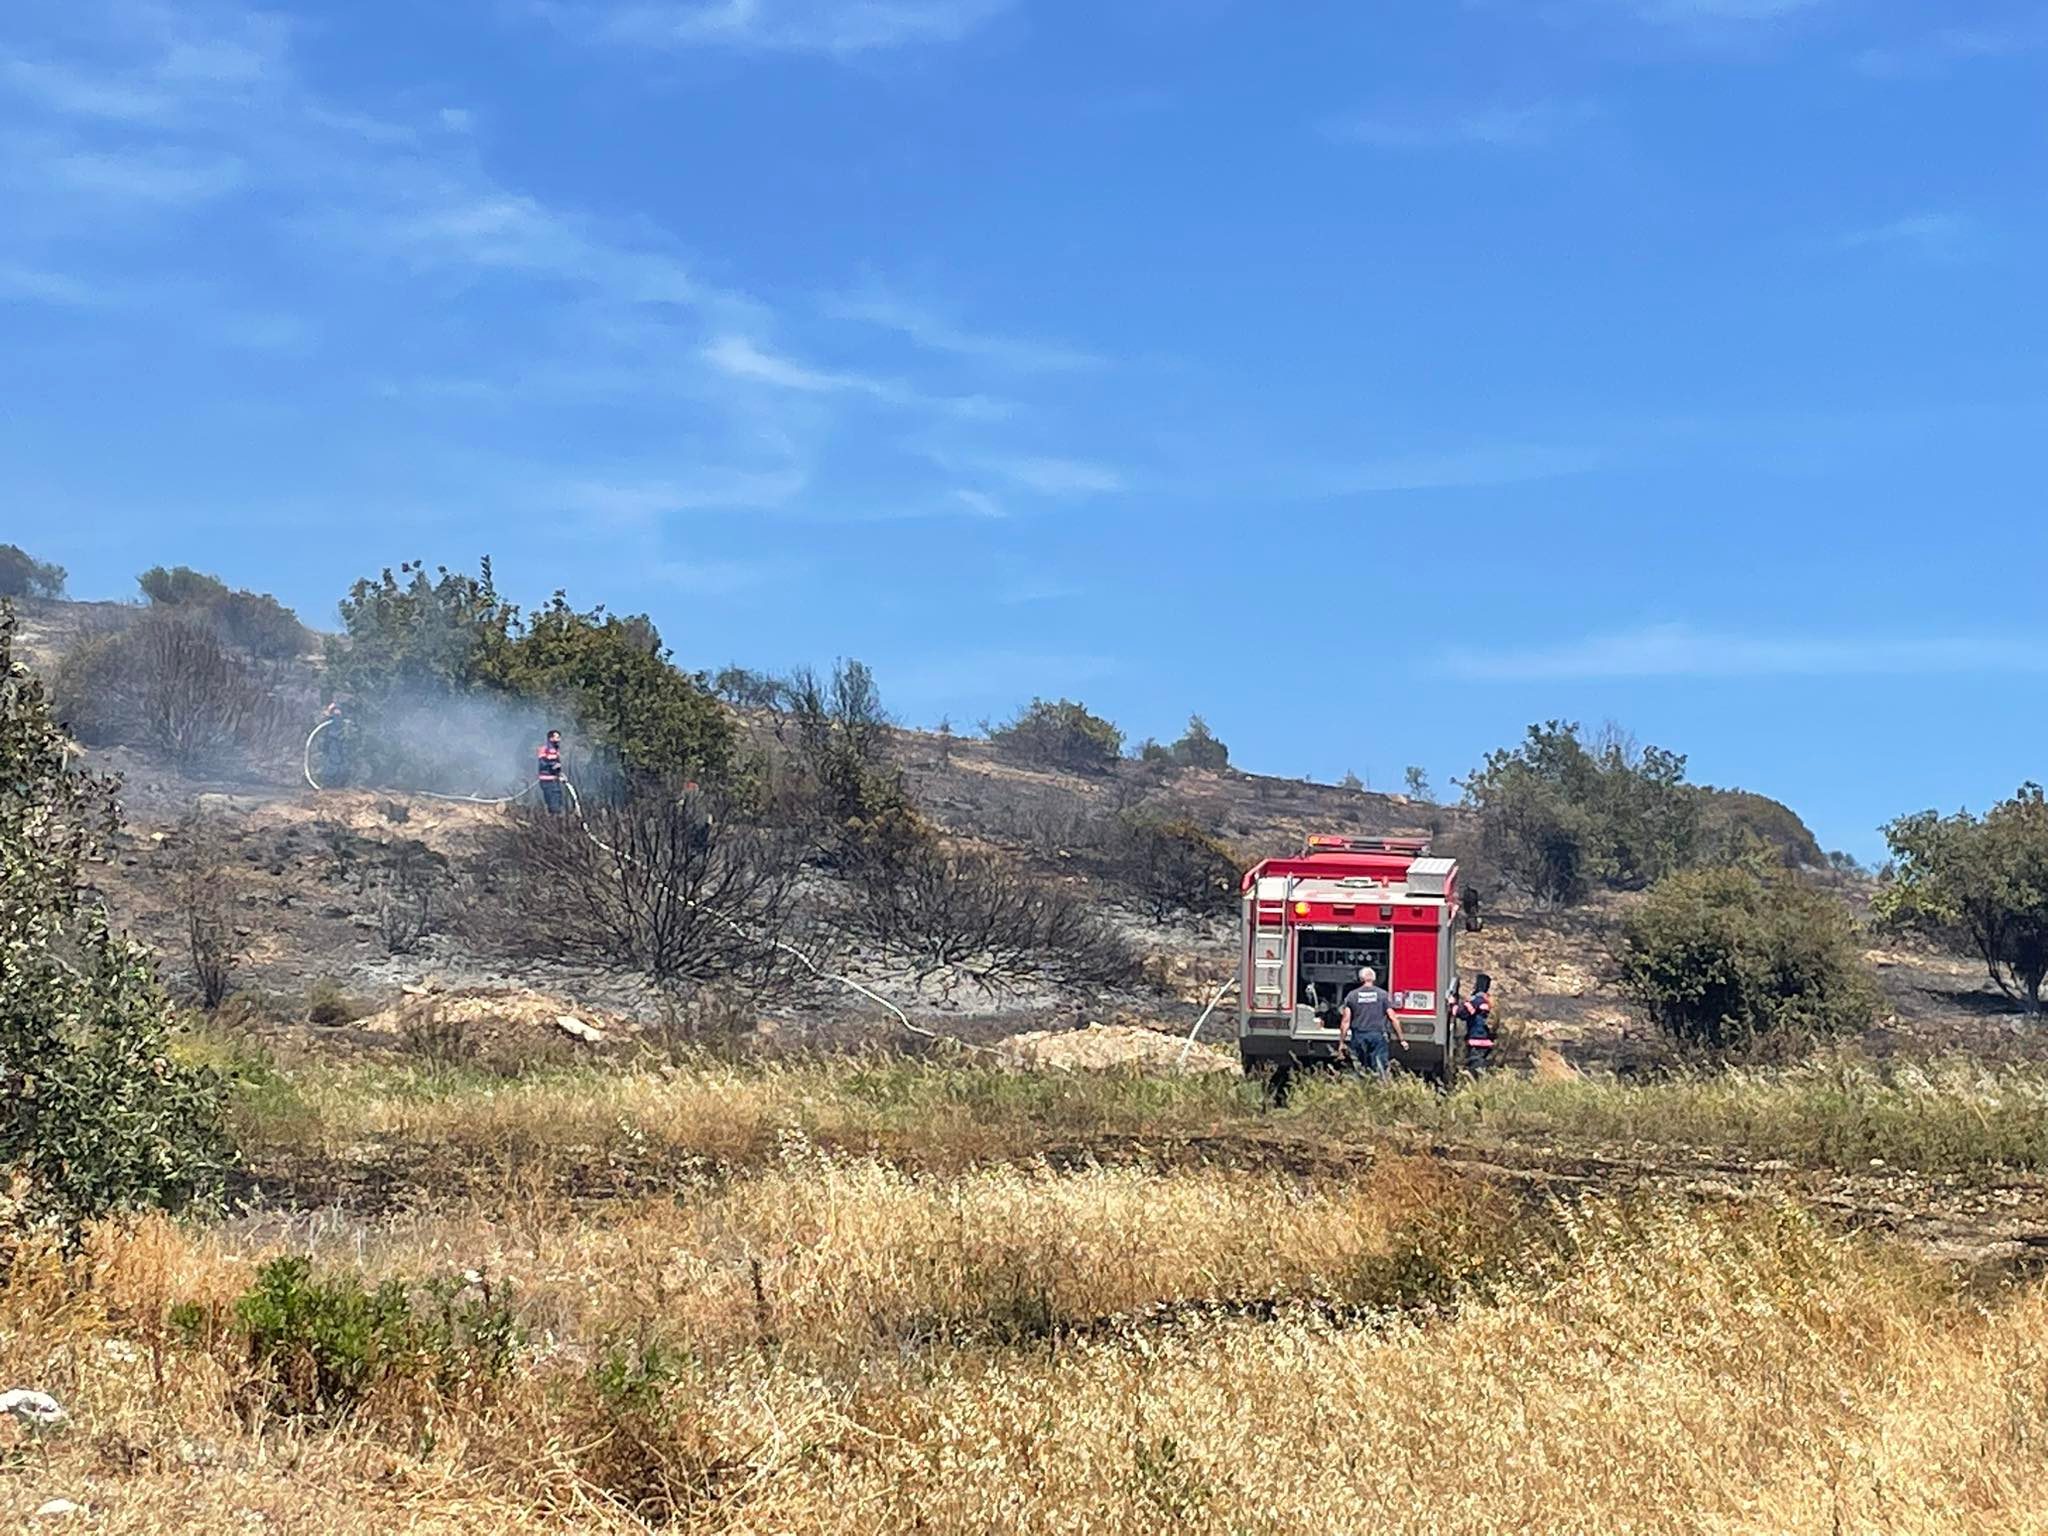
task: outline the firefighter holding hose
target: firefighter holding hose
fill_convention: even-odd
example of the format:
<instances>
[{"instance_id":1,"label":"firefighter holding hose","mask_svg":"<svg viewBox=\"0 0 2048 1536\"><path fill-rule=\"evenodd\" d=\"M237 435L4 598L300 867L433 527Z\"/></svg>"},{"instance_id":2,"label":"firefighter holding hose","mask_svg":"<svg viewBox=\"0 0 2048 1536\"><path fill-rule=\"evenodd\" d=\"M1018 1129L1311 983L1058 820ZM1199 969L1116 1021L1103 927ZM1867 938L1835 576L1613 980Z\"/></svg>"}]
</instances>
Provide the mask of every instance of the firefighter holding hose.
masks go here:
<instances>
[{"instance_id":1,"label":"firefighter holding hose","mask_svg":"<svg viewBox=\"0 0 2048 1536\"><path fill-rule=\"evenodd\" d=\"M538 752L537 778L541 797L546 810L551 814L559 814L563 808L565 778L561 750L561 731L551 728Z\"/></svg>"},{"instance_id":2,"label":"firefighter holding hose","mask_svg":"<svg viewBox=\"0 0 2048 1536\"><path fill-rule=\"evenodd\" d=\"M337 698L327 704L313 733L317 741L320 771L320 787L329 789L345 787L350 781L354 751L354 724L342 699Z\"/></svg>"}]
</instances>

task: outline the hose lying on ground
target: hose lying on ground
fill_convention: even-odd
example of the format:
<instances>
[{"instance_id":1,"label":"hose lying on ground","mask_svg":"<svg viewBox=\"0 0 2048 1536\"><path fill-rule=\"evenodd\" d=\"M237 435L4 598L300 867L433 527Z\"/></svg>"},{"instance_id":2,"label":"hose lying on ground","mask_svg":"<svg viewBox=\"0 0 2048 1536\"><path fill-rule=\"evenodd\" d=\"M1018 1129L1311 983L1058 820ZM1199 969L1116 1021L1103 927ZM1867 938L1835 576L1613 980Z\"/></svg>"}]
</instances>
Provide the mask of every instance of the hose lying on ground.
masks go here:
<instances>
[{"instance_id":1,"label":"hose lying on ground","mask_svg":"<svg viewBox=\"0 0 2048 1536\"><path fill-rule=\"evenodd\" d=\"M495 798L451 794L422 790L406 790L407 794L449 802L491 806L509 805L522 799L537 787L537 780L514 794ZM303 761L303 770L308 785L316 791L324 791L326 787L320 784L313 775L311 758L314 740L327 728L336 722L332 718L319 721L306 739Z\"/></svg>"}]
</instances>

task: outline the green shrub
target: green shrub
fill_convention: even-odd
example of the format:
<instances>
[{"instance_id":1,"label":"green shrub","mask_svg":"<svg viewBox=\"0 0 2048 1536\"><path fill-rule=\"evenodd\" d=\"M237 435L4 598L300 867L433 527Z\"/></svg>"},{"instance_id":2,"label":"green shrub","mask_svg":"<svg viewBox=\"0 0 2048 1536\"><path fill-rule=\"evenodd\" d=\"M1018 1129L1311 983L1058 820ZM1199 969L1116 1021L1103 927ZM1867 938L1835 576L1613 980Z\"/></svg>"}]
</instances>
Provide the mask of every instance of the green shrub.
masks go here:
<instances>
[{"instance_id":1,"label":"green shrub","mask_svg":"<svg viewBox=\"0 0 2048 1536\"><path fill-rule=\"evenodd\" d=\"M529 620L498 594L488 558L475 578L439 568L433 577L413 561L356 584L339 605L346 635L329 641L326 671L336 693L354 699L359 716L373 725L383 715L472 693L531 702L575 720L583 732L639 776L720 779L732 770L738 731L704 678L677 669L649 619L573 610L560 592Z\"/></svg>"},{"instance_id":2,"label":"green shrub","mask_svg":"<svg viewBox=\"0 0 2048 1536\"><path fill-rule=\"evenodd\" d=\"M368 1004L347 994L339 982L331 978L320 978L308 987L306 997L306 1014L309 1023L320 1026L337 1027L352 1023L373 1011Z\"/></svg>"},{"instance_id":3,"label":"green shrub","mask_svg":"<svg viewBox=\"0 0 2048 1536\"><path fill-rule=\"evenodd\" d=\"M1708 868L1675 874L1658 883L1625 923L1620 953L1623 987L1647 1018L1679 1044L1722 1056L1742 1055L1772 1042L1793 1043L1864 1028L1876 1020L1877 995L1864 969L1852 919L1843 904L1788 877L1766 878L1751 868Z\"/></svg>"},{"instance_id":4,"label":"green shrub","mask_svg":"<svg viewBox=\"0 0 2048 1536\"><path fill-rule=\"evenodd\" d=\"M1005 757L1034 766L1081 772L1107 773L1115 767L1123 748L1124 734L1108 720L1090 713L1083 704L1063 699L1055 702L1037 698L1013 720L990 731L989 740Z\"/></svg>"},{"instance_id":5,"label":"green shrub","mask_svg":"<svg viewBox=\"0 0 2048 1536\"><path fill-rule=\"evenodd\" d=\"M1829 863L1812 831L1794 811L1780 802L1753 792L1702 787L1697 790L1700 807L1700 843L1703 857L1718 863L1741 862L1734 856L1753 838L1768 846L1777 860L1788 868L1820 869Z\"/></svg>"},{"instance_id":6,"label":"green shrub","mask_svg":"<svg viewBox=\"0 0 2048 1536\"><path fill-rule=\"evenodd\" d=\"M503 656L502 682L514 692L532 699L565 703L584 730L615 752L628 769L645 776L717 780L732 767L737 733L730 714L712 694L707 680L675 667L652 623L643 616L621 618L598 609L577 613L558 591L547 606L533 615Z\"/></svg>"},{"instance_id":7,"label":"green shrub","mask_svg":"<svg viewBox=\"0 0 2048 1536\"><path fill-rule=\"evenodd\" d=\"M62 595L67 575L63 567L53 563L36 561L18 546L10 543L0 545L0 599L22 597L56 598Z\"/></svg>"},{"instance_id":8,"label":"green shrub","mask_svg":"<svg viewBox=\"0 0 2048 1536\"><path fill-rule=\"evenodd\" d=\"M15 620L11 609L0 603L0 1081L7 1109L0 1117L0 1182L11 1176L21 1189L17 1218L76 1230L84 1221L126 1207L157 1206L175 1210L217 1195L230 1152L224 1127L225 1086L217 1073L173 1060L170 1037L175 1016L144 949L113 934L101 904L88 899L87 858L103 857L120 824L111 781L68 769L68 743L53 721L42 686L13 655Z\"/></svg>"},{"instance_id":9,"label":"green shrub","mask_svg":"<svg viewBox=\"0 0 2048 1536\"><path fill-rule=\"evenodd\" d=\"M1693 862L1699 843L1700 796L1684 781L1685 757L1655 747L1643 748L1612 730L1589 743L1577 725L1553 721L1530 728L1520 747L1494 752L1464 784L1466 805L1478 815L1480 852L1502 877L1540 902L1557 905L1582 899L1594 884L1632 891Z\"/></svg>"},{"instance_id":10,"label":"green shrub","mask_svg":"<svg viewBox=\"0 0 2048 1536\"><path fill-rule=\"evenodd\" d=\"M1228 768L1230 759L1227 746L1215 736L1201 716L1192 715L1184 735L1169 748L1172 761L1179 767L1220 771Z\"/></svg>"},{"instance_id":11,"label":"green shrub","mask_svg":"<svg viewBox=\"0 0 2048 1536\"><path fill-rule=\"evenodd\" d=\"M156 566L138 576L138 584L153 606L206 615L224 639L262 660L283 660L297 657L306 650L311 636L295 614L271 595L231 589L217 577L182 566L171 568Z\"/></svg>"},{"instance_id":12,"label":"green shrub","mask_svg":"<svg viewBox=\"0 0 2048 1536\"><path fill-rule=\"evenodd\" d=\"M209 608L227 598L230 589L217 577L183 566L168 568L156 565L137 577L139 587L152 604L160 606Z\"/></svg>"},{"instance_id":13,"label":"green shrub","mask_svg":"<svg viewBox=\"0 0 2048 1536\"><path fill-rule=\"evenodd\" d=\"M485 1387L505 1373L521 1337L509 1299L474 1279L435 1281L414 1290L393 1279L369 1290L355 1273L316 1275L308 1258L289 1256L270 1261L259 1272L254 1286L234 1303L234 1322L268 1405L275 1411L298 1414L346 1411L376 1387L393 1381L417 1381L445 1394ZM188 1308L172 1324L189 1333L196 1324Z\"/></svg>"}]
</instances>

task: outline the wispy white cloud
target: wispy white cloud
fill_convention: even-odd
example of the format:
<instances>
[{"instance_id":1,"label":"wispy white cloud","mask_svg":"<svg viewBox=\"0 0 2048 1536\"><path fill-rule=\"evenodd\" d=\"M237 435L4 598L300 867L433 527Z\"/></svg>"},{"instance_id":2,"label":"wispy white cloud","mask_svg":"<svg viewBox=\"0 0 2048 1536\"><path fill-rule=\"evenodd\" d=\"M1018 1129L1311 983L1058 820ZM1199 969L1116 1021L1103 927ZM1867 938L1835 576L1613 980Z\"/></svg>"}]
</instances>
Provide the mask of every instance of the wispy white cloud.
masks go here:
<instances>
[{"instance_id":1,"label":"wispy white cloud","mask_svg":"<svg viewBox=\"0 0 2048 1536\"><path fill-rule=\"evenodd\" d=\"M1946 27L1921 35L1906 42L1869 48L1856 55L1852 64L1861 73L1875 79L1900 79L1940 74L1956 66L1978 61L2026 54L2048 48L2048 12L2004 27Z\"/></svg>"},{"instance_id":2,"label":"wispy white cloud","mask_svg":"<svg viewBox=\"0 0 2048 1536\"><path fill-rule=\"evenodd\" d=\"M1945 212L1922 212L1874 226L1851 231L1842 237L1842 245L1852 249L1890 249L1933 260L1955 260L1967 252L1976 234L1975 226L1963 216Z\"/></svg>"},{"instance_id":3,"label":"wispy white cloud","mask_svg":"<svg viewBox=\"0 0 2048 1536\"><path fill-rule=\"evenodd\" d=\"M802 468L793 465L769 468L702 466L679 475L629 480L588 479L567 481L548 496L549 500L600 525L616 529L648 526L680 513L738 509L766 509L784 506L805 491L808 477Z\"/></svg>"},{"instance_id":4,"label":"wispy white cloud","mask_svg":"<svg viewBox=\"0 0 2048 1536\"><path fill-rule=\"evenodd\" d=\"M278 15L235 7L196 3L182 10L140 3L113 3L100 6L112 23L100 40L114 43L91 62L42 57L15 50L0 51L0 96L13 95L67 117L120 123L168 125L186 122L223 103L245 103L288 73L289 26ZM78 6L70 19L76 24L90 18L95 7Z\"/></svg>"},{"instance_id":5,"label":"wispy white cloud","mask_svg":"<svg viewBox=\"0 0 2048 1536\"><path fill-rule=\"evenodd\" d=\"M74 308L96 308L110 302L110 295L106 289L67 274L22 266L0 266L0 300L11 300Z\"/></svg>"},{"instance_id":6,"label":"wispy white cloud","mask_svg":"<svg viewBox=\"0 0 2048 1536\"><path fill-rule=\"evenodd\" d=\"M1416 149L1465 145L1510 148L1542 147L1602 115L1597 103L1587 100L1545 99L1531 102L1455 108L1379 107L1330 119L1324 125L1324 132L1333 139L1392 149Z\"/></svg>"},{"instance_id":7,"label":"wispy white cloud","mask_svg":"<svg viewBox=\"0 0 2048 1536\"><path fill-rule=\"evenodd\" d=\"M723 47L736 49L849 55L960 42L1011 9L1016 0L582 0L543 0L539 8L572 31L596 40L664 48Z\"/></svg>"},{"instance_id":8,"label":"wispy white cloud","mask_svg":"<svg viewBox=\"0 0 2048 1536\"><path fill-rule=\"evenodd\" d=\"M975 469L1030 492L1053 498L1081 497L1122 491L1127 483L1124 474L1113 466L1087 460L1045 455L997 455L960 459L942 458L942 462L958 467Z\"/></svg>"},{"instance_id":9,"label":"wispy white cloud","mask_svg":"<svg viewBox=\"0 0 2048 1536\"><path fill-rule=\"evenodd\" d=\"M960 326L928 310L884 292L872 291L859 295L835 296L826 300L825 311L834 318L871 325L902 334L921 347L1021 372L1084 370L1103 366L1105 360L1091 353L1050 342L973 331Z\"/></svg>"},{"instance_id":10,"label":"wispy white cloud","mask_svg":"<svg viewBox=\"0 0 2048 1536\"><path fill-rule=\"evenodd\" d=\"M813 367L765 349L747 337L727 334L716 338L703 349L702 357L716 369L734 378L806 393L829 393L852 392L889 397L897 387L889 382L853 372L837 372Z\"/></svg>"},{"instance_id":11,"label":"wispy white cloud","mask_svg":"<svg viewBox=\"0 0 2048 1536\"><path fill-rule=\"evenodd\" d=\"M958 469L932 465L905 437L1005 422L1022 408L953 380L1087 368L1099 360L1057 343L981 331L871 291L846 302L842 321L897 330L918 350L890 347L886 366L868 361L883 337L829 328L812 292L788 307L706 279L683 235L647 218L617 219L520 185L489 160L466 108L426 105L403 117L313 88L298 52L306 37L233 0L20 0L50 17L32 57L0 46L0 214L0 301L46 305L53 323L88 330L114 307L137 322L98 333L110 347L175 328L203 346L320 356L323 389L383 403L465 469L415 468L424 506L448 483L502 485L501 500L639 538L651 565L666 521L727 512L833 522L998 517L1032 496L1087 495L1121 482L1116 472L1074 461L1026 458ZM961 25L974 6L782 4L754 7L644 6L751 36L750 46L797 46L802 27L832 51L879 46L885 33L942 35L941 10ZM516 464L518 435L557 406L601 420L602 447L563 446L547 461ZM233 239L278 254L276 261L212 264L212 207L232 195ZM322 326L321 298L345 285L352 323ZM851 425L881 409L895 416L887 437ZM737 573L704 569L677 581L730 584ZM22 174L34 175L32 220L20 215ZM164 227L182 214L189 228L168 239Z\"/></svg>"},{"instance_id":12,"label":"wispy white cloud","mask_svg":"<svg viewBox=\"0 0 2048 1536\"><path fill-rule=\"evenodd\" d=\"M1449 667L1459 677L1490 681L1622 680L1663 678L1822 677L2048 673L2048 639L1954 635L1902 638L1877 635L1771 635L1740 631L1716 632L1678 623L1589 636L1554 646L1459 648L1449 653Z\"/></svg>"},{"instance_id":13,"label":"wispy white cloud","mask_svg":"<svg viewBox=\"0 0 2048 1536\"><path fill-rule=\"evenodd\" d=\"M823 369L768 350L745 335L726 334L715 337L700 353L705 363L731 378L809 395L855 395L896 407L926 409L964 420L991 421L1010 414L1008 403L985 396L934 396L897 380L856 371Z\"/></svg>"},{"instance_id":14,"label":"wispy white cloud","mask_svg":"<svg viewBox=\"0 0 2048 1536\"><path fill-rule=\"evenodd\" d=\"M971 488L956 488L952 493L953 499L975 516L990 519L999 519L1007 516L1006 510L996 498L983 491Z\"/></svg>"},{"instance_id":15,"label":"wispy white cloud","mask_svg":"<svg viewBox=\"0 0 2048 1536\"><path fill-rule=\"evenodd\" d=\"M49 154L37 162L42 176L49 183L98 198L170 206L208 202L235 190L245 179L246 167L238 157L171 148L141 148L117 151L72 151Z\"/></svg>"},{"instance_id":16,"label":"wispy white cloud","mask_svg":"<svg viewBox=\"0 0 2048 1536\"><path fill-rule=\"evenodd\" d=\"M495 268L560 279L633 304L694 305L708 297L679 258L663 251L638 248L598 233L583 219L468 175L440 173L392 184L392 201L379 218L355 220L358 238L379 242L415 260Z\"/></svg>"}]
</instances>

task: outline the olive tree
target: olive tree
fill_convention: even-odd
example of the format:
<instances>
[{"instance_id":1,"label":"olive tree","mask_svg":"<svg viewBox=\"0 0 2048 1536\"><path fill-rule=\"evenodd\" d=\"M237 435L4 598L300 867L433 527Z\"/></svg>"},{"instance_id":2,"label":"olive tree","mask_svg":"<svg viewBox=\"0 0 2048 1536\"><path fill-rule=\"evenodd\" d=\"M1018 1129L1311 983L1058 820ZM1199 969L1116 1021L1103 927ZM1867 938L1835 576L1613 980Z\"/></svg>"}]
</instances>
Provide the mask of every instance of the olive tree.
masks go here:
<instances>
[{"instance_id":1,"label":"olive tree","mask_svg":"<svg viewBox=\"0 0 2048 1536\"><path fill-rule=\"evenodd\" d=\"M20 1195L15 1218L67 1227L127 1206L183 1207L217 1193L230 1152L223 1127L224 1085L214 1073L178 1063L169 1049L174 1010L160 989L147 951L112 932L103 910L86 894L85 869L119 829L112 781L72 769L67 741L54 723L43 686L14 655L15 617L0 603L0 1102L0 1180L12 1179Z\"/></svg>"},{"instance_id":2,"label":"olive tree","mask_svg":"<svg viewBox=\"0 0 2048 1536\"><path fill-rule=\"evenodd\" d=\"M2041 786L2029 783L1980 818L1965 812L1946 817L1929 810L1895 820L1885 830L1893 861L1891 878L1875 899L1878 915L1895 927L1920 931L1979 955L1993 984L2035 1016L2041 1015L2043 979L2048 977L2048 806Z\"/></svg>"}]
</instances>

